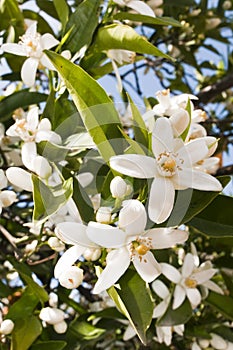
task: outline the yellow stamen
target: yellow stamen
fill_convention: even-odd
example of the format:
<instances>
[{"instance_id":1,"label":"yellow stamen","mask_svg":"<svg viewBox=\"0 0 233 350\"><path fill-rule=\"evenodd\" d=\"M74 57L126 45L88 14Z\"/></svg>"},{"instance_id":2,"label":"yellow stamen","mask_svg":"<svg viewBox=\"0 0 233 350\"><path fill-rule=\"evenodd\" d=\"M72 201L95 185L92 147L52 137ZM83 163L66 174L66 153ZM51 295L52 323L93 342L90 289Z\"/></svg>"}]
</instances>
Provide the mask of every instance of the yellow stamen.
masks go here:
<instances>
[{"instance_id":1,"label":"yellow stamen","mask_svg":"<svg viewBox=\"0 0 233 350\"><path fill-rule=\"evenodd\" d=\"M169 159L165 161L163 165L163 167L164 169L169 171L173 171L176 165L176 163L174 159Z\"/></svg>"}]
</instances>

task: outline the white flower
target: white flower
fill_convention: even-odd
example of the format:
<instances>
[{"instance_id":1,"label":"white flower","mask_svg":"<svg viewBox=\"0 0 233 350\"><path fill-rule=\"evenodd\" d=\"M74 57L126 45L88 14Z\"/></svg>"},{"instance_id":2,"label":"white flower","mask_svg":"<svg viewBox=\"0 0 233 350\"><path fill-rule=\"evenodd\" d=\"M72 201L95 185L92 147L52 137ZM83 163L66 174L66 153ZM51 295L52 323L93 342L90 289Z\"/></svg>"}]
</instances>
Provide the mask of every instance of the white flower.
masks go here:
<instances>
[{"instance_id":1,"label":"white flower","mask_svg":"<svg viewBox=\"0 0 233 350\"><path fill-rule=\"evenodd\" d=\"M33 22L22 37L18 44L14 43L7 43L2 45L1 49L6 52L21 56L29 57L25 61L22 67L21 72L21 76L24 83L29 86L33 86L35 82L37 68L41 66L53 70L54 68L47 57L43 52L43 50L51 48L59 44L59 41L52 36L52 35L48 33L41 35L37 32L37 23Z\"/></svg>"},{"instance_id":2,"label":"white flower","mask_svg":"<svg viewBox=\"0 0 233 350\"><path fill-rule=\"evenodd\" d=\"M54 325L53 326L54 329L56 333L61 334L65 333L66 332L68 327L66 322L64 321L60 321L62 322L57 323Z\"/></svg>"},{"instance_id":3,"label":"white flower","mask_svg":"<svg viewBox=\"0 0 233 350\"><path fill-rule=\"evenodd\" d=\"M11 334L14 328L14 323L13 321L9 319L6 319L2 321L0 325L0 333L6 335L10 334L10 332Z\"/></svg>"},{"instance_id":4,"label":"white flower","mask_svg":"<svg viewBox=\"0 0 233 350\"><path fill-rule=\"evenodd\" d=\"M121 173L132 177L145 179L154 178L150 189L149 200L148 213L151 220L157 223L164 222L169 216L173 208L175 196L175 190L181 190L191 188L207 191L221 191L222 187L219 181L212 176L193 168L197 162L206 158L209 152L206 142L206 138L196 139L184 144L181 139L174 139L173 132L169 119L162 117L156 121L152 137L152 148L154 157L144 155L132 154L128 154L110 157L110 166L115 170Z\"/></svg>"},{"instance_id":5,"label":"white flower","mask_svg":"<svg viewBox=\"0 0 233 350\"><path fill-rule=\"evenodd\" d=\"M6 175L10 183L19 188L19 189L23 189L27 191L32 192L33 190L33 184L31 176L31 174L23 169L19 167L9 167L6 171Z\"/></svg>"},{"instance_id":6,"label":"white flower","mask_svg":"<svg viewBox=\"0 0 233 350\"><path fill-rule=\"evenodd\" d=\"M155 15L152 9L147 4L142 1L138 0L114 0L115 3L122 7L126 6L132 9L138 13L144 15L155 17Z\"/></svg>"},{"instance_id":7,"label":"white flower","mask_svg":"<svg viewBox=\"0 0 233 350\"><path fill-rule=\"evenodd\" d=\"M177 309L184 301L187 296L193 308L194 308L200 304L202 298L200 293L197 287L201 285L209 289L222 293L221 289L213 282L210 280L217 271L208 264L203 266L197 267L196 262L195 256L189 253L185 257L181 272L171 265L165 263L161 263L162 273L171 281L176 284L173 297L174 297L172 308Z\"/></svg>"},{"instance_id":8,"label":"white flower","mask_svg":"<svg viewBox=\"0 0 233 350\"><path fill-rule=\"evenodd\" d=\"M3 188L7 187L7 178L5 175L3 170L1 168L0 171L0 213L2 212L2 208L8 207L9 206L13 204L17 199L16 193L13 191L9 190L5 190L1 191Z\"/></svg>"},{"instance_id":9,"label":"white flower","mask_svg":"<svg viewBox=\"0 0 233 350\"><path fill-rule=\"evenodd\" d=\"M192 345L191 349L194 350L200 350L210 348L216 350L232 350L233 348L233 343L230 342L218 335L214 333L210 333L211 337L211 339L199 339L195 341Z\"/></svg>"},{"instance_id":10,"label":"white flower","mask_svg":"<svg viewBox=\"0 0 233 350\"><path fill-rule=\"evenodd\" d=\"M89 222L87 229L87 236L95 243L106 248L115 248L108 253L106 260L107 265L101 274L92 292L97 294L109 288L116 283L118 279L122 276L129 266L132 260L135 268L140 276L147 282L152 282L161 272L160 266L152 254L151 249L163 249L168 248L178 243L183 243L188 237L187 233L183 231L164 228L158 228L145 231L146 219L146 212L144 206L137 200L129 200L122 209L123 211L127 208L128 223L126 223L126 219L123 214L123 226L121 220L121 215L119 215L119 227L115 227L94 222Z\"/></svg>"}]
</instances>

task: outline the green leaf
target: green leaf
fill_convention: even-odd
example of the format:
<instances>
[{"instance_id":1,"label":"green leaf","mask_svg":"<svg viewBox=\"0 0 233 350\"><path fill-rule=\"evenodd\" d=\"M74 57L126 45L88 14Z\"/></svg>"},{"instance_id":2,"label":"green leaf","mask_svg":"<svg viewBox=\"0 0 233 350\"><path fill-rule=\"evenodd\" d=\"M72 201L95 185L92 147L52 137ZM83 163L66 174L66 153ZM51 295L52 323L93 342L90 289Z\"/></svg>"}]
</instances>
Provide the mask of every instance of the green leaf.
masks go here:
<instances>
[{"instance_id":1,"label":"green leaf","mask_svg":"<svg viewBox=\"0 0 233 350\"><path fill-rule=\"evenodd\" d=\"M61 56L50 51L45 51L48 56L64 80L67 87L82 118L84 124L88 132L89 132L98 148L100 153L107 162L112 155L123 153L123 137L119 129L122 126L117 112L111 100L101 86L81 68Z\"/></svg>"},{"instance_id":2,"label":"green leaf","mask_svg":"<svg viewBox=\"0 0 233 350\"><path fill-rule=\"evenodd\" d=\"M134 131L135 139L138 143L146 147L147 150L148 148L148 142L149 144L148 137L148 132L144 121L138 109L128 94L128 98L130 106L132 113L133 123L133 127Z\"/></svg>"},{"instance_id":3,"label":"green leaf","mask_svg":"<svg viewBox=\"0 0 233 350\"><path fill-rule=\"evenodd\" d=\"M118 284L120 285L120 289L112 287L108 290L108 293L115 303L118 308L127 318L142 342L144 344L146 344L146 332L150 325L151 324L154 306L149 288L145 281L132 269L128 269L126 273L119 279Z\"/></svg>"},{"instance_id":4,"label":"green leaf","mask_svg":"<svg viewBox=\"0 0 233 350\"><path fill-rule=\"evenodd\" d=\"M29 18L29 19L37 21L37 31L42 34L43 33L50 33L53 35L54 35L54 31L53 30L47 21L37 12L31 11L32 10L28 10L24 9L23 12L24 18Z\"/></svg>"},{"instance_id":5,"label":"green leaf","mask_svg":"<svg viewBox=\"0 0 233 350\"><path fill-rule=\"evenodd\" d=\"M137 33L133 28L127 25L119 24L112 24L99 28L97 35L92 47L94 51L106 51L112 49L121 49L128 50L143 54L147 54L156 56L166 58L170 60L174 60L171 57L165 54L153 45L142 36Z\"/></svg>"},{"instance_id":6,"label":"green leaf","mask_svg":"<svg viewBox=\"0 0 233 350\"><path fill-rule=\"evenodd\" d=\"M14 321L18 319L22 319L22 314L23 312L23 317L27 317L31 316L34 311L34 310L39 302L39 300L32 287L26 287L23 292L21 297L9 308L9 313L8 311L7 317L13 320Z\"/></svg>"},{"instance_id":7,"label":"green leaf","mask_svg":"<svg viewBox=\"0 0 233 350\"><path fill-rule=\"evenodd\" d=\"M182 26L181 23L174 19L169 17L153 17L145 15L140 14L136 14L128 12L119 12L112 17L116 20L128 20L137 22L141 22L145 24L157 25L168 26L173 26L180 27Z\"/></svg>"},{"instance_id":8,"label":"green leaf","mask_svg":"<svg viewBox=\"0 0 233 350\"><path fill-rule=\"evenodd\" d=\"M219 195L214 199L212 203L208 205L205 209L193 218L188 224L208 236L217 237L228 237L233 236L233 217L232 213L233 203L233 198L222 195Z\"/></svg>"},{"instance_id":9,"label":"green leaf","mask_svg":"<svg viewBox=\"0 0 233 350\"><path fill-rule=\"evenodd\" d=\"M57 20L57 12L54 5L52 1L44 0L36 0L36 5L43 11L50 16L56 18Z\"/></svg>"},{"instance_id":10,"label":"green leaf","mask_svg":"<svg viewBox=\"0 0 233 350\"><path fill-rule=\"evenodd\" d=\"M18 271L23 280L25 281L27 285L31 287L31 288L34 292L35 296L39 299L42 304L47 301L48 301L49 297L48 294L44 288L39 285L29 276L19 271Z\"/></svg>"},{"instance_id":11,"label":"green leaf","mask_svg":"<svg viewBox=\"0 0 233 350\"><path fill-rule=\"evenodd\" d=\"M19 91L12 94L6 97L0 101L0 118L1 122L2 122L10 118L11 118L12 114L16 109L20 107L23 108L27 107L33 104L37 104L43 102L47 99L48 95L36 92L29 92L28 88L23 90Z\"/></svg>"},{"instance_id":12,"label":"green leaf","mask_svg":"<svg viewBox=\"0 0 233 350\"><path fill-rule=\"evenodd\" d=\"M32 174L33 188L33 196L35 205L33 215L33 220L37 221L38 220L45 220L51 215L57 211L61 206L65 204L72 195L73 191L73 182L72 178L70 178L62 183L62 184L55 187L49 187L44 184L36 175Z\"/></svg>"},{"instance_id":13,"label":"green leaf","mask_svg":"<svg viewBox=\"0 0 233 350\"><path fill-rule=\"evenodd\" d=\"M21 319L17 319L15 322L15 326L12 335L12 339L11 350L27 350L42 332L42 327L41 323L38 319L38 318L32 315L27 317L25 317L23 308L21 311Z\"/></svg>"},{"instance_id":14,"label":"green leaf","mask_svg":"<svg viewBox=\"0 0 233 350\"><path fill-rule=\"evenodd\" d=\"M233 320L233 298L229 296L219 294L212 291L211 291L208 296L205 300L206 303L214 307L215 308L226 317L231 320Z\"/></svg>"},{"instance_id":15,"label":"green leaf","mask_svg":"<svg viewBox=\"0 0 233 350\"><path fill-rule=\"evenodd\" d=\"M12 292L11 288L8 285L4 284L1 280L0 282L0 297L3 298L4 298L11 294Z\"/></svg>"},{"instance_id":16,"label":"green leaf","mask_svg":"<svg viewBox=\"0 0 233 350\"><path fill-rule=\"evenodd\" d=\"M187 108L185 108L189 115L189 121L188 125L181 135L180 136L185 143L185 141L186 139L190 128L192 115L192 107L190 99L188 97L188 101L186 107Z\"/></svg>"},{"instance_id":17,"label":"green leaf","mask_svg":"<svg viewBox=\"0 0 233 350\"><path fill-rule=\"evenodd\" d=\"M39 342L31 346L30 350L60 350L64 349L67 343L64 341L56 340L58 341L49 341Z\"/></svg>"},{"instance_id":18,"label":"green leaf","mask_svg":"<svg viewBox=\"0 0 233 350\"><path fill-rule=\"evenodd\" d=\"M22 35L24 26L24 18L20 9L17 1L15 0L5 0L7 1L3 1L0 3L1 9L0 7L1 17L0 26L0 30L4 30L10 26L13 26L15 30L16 34L16 42L20 36L18 35Z\"/></svg>"},{"instance_id":19,"label":"green leaf","mask_svg":"<svg viewBox=\"0 0 233 350\"><path fill-rule=\"evenodd\" d=\"M37 144L38 153L41 155L42 155L49 160L53 162L57 162L63 160L64 160L68 153L69 149L65 147L52 143L51 143L48 141L41 141L41 142Z\"/></svg>"},{"instance_id":20,"label":"green leaf","mask_svg":"<svg viewBox=\"0 0 233 350\"><path fill-rule=\"evenodd\" d=\"M69 6L68 6L66 1L64 0L53 0L53 3L54 5L59 18L62 24L62 28L64 29L68 21L69 17Z\"/></svg>"},{"instance_id":21,"label":"green leaf","mask_svg":"<svg viewBox=\"0 0 233 350\"><path fill-rule=\"evenodd\" d=\"M164 315L158 319L157 324L159 326L173 326L177 325L184 324L192 317L192 308L187 298L185 301L180 307L175 310L173 310L171 304L169 306Z\"/></svg>"},{"instance_id":22,"label":"green leaf","mask_svg":"<svg viewBox=\"0 0 233 350\"><path fill-rule=\"evenodd\" d=\"M169 218L166 222L162 224L170 227L179 225L183 223L187 223L187 225L191 224L190 220L199 213L213 201L219 194L219 192L209 191L202 191L190 189L186 189L188 190L183 190L177 191L176 200L173 209ZM224 188L230 180L230 176L221 176L217 178L219 179Z\"/></svg>"},{"instance_id":23,"label":"green leaf","mask_svg":"<svg viewBox=\"0 0 233 350\"><path fill-rule=\"evenodd\" d=\"M84 0L78 7L74 13L70 17L66 27L66 32L69 32L71 28L71 32L65 44L68 49L74 53L75 53L79 50L85 45L89 46L91 42L93 34L98 24L98 18L97 14L100 2L99 0ZM59 2L60 4L60 0L56 0Z\"/></svg>"},{"instance_id":24,"label":"green leaf","mask_svg":"<svg viewBox=\"0 0 233 350\"><path fill-rule=\"evenodd\" d=\"M76 321L72 322L72 323L69 330L73 333L75 333L77 338L79 339L86 340L90 340L98 338L100 336L106 332L106 330L101 328L96 327L93 325L81 319L77 319Z\"/></svg>"}]
</instances>

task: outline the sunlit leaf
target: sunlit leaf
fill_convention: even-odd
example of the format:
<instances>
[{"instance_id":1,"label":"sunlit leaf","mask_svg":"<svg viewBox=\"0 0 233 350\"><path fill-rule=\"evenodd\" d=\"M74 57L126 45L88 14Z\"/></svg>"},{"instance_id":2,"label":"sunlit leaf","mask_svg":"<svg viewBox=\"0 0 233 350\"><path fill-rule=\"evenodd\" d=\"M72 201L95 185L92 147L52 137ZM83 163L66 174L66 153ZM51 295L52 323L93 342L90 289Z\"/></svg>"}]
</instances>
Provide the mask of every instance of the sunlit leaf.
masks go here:
<instances>
[{"instance_id":1,"label":"sunlit leaf","mask_svg":"<svg viewBox=\"0 0 233 350\"><path fill-rule=\"evenodd\" d=\"M21 318L16 320L15 321L15 325L14 330L12 334L12 349L23 350L27 350L42 332L42 325L38 318L37 317L32 315L28 317L24 315L24 311L22 308L21 313Z\"/></svg>"},{"instance_id":2,"label":"sunlit leaf","mask_svg":"<svg viewBox=\"0 0 233 350\"><path fill-rule=\"evenodd\" d=\"M186 299L184 303L178 308L175 310L172 309L171 304L169 306L164 315L158 319L157 325L160 326L173 326L177 325L184 324L192 317L192 309L189 301Z\"/></svg>"},{"instance_id":3,"label":"sunlit leaf","mask_svg":"<svg viewBox=\"0 0 233 350\"><path fill-rule=\"evenodd\" d=\"M225 295L222 295L211 291L208 296L205 300L206 303L212 306L218 310L221 314L225 315L228 319L233 320L233 298L229 296Z\"/></svg>"},{"instance_id":4,"label":"sunlit leaf","mask_svg":"<svg viewBox=\"0 0 233 350\"><path fill-rule=\"evenodd\" d=\"M153 17L145 15L132 13L128 12L119 12L113 16L114 19L119 20L128 20L137 22L141 22L145 24L157 25L168 26L173 26L180 27L182 26L181 23L174 19L169 17Z\"/></svg>"}]
</instances>

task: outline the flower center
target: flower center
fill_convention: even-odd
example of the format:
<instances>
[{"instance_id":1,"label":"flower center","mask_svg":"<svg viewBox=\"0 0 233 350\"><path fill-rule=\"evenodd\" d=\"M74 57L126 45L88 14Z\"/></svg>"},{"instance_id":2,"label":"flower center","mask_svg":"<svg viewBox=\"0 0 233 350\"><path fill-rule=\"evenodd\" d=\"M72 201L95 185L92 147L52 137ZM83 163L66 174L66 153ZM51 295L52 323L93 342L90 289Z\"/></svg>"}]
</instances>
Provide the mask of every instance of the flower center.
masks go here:
<instances>
[{"instance_id":1,"label":"flower center","mask_svg":"<svg viewBox=\"0 0 233 350\"><path fill-rule=\"evenodd\" d=\"M136 257L138 257L141 263L141 261L147 262L145 258L144 257L148 251L153 248L152 243L152 239L149 237L144 238L142 237L137 237L136 240L132 241L130 245L130 252L131 260L132 260Z\"/></svg>"},{"instance_id":2,"label":"flower center","mask_svg":"<svg viewBox=\"0 0 233 350\"><path fill-rule=\"evenodd\" d=\"M149 247L143 244L140 244L140 245L135 248L135 249L139 255L145 255L150 249Z\"/></svg>"},{"instance_id":3,"label":"flower center","mask_svg":"<svg viewBox=\"0 0 233 350\"><path fill-rule=\"evenodd\" d=\"M26 49L28 58L29 56L33 57L38 58L42 55L42 50L40 42L40 34L38 33L33 36L31 35L24 35L20 37L21 42L20 40L19 44L23 45Z\"/></svg>"},{"instance_id":4,"label":"flower center","mask_svg":"<svg viewBox=\"0 0 233 350\"><path fill-rule=\"evenodd\" d=\"M195 279L187 278L185 280L185 285L189 288L196 288L197 284L197 281Z\"/></svg>"},{"instance_id":5,"label":"flower center","mask_svg":"<svg viewBox=\"0 0 233 350\"><path fill-rule=\"evenodd\" d=\"M162 176L166 176L168 177L173 176L176 172L177 167L177 163L175 159L175 154L170 154L169 152L165 152L160 154L157 160L158 162L159 167L158 168L159 171Z\"/></svg>"}]
</instances>

